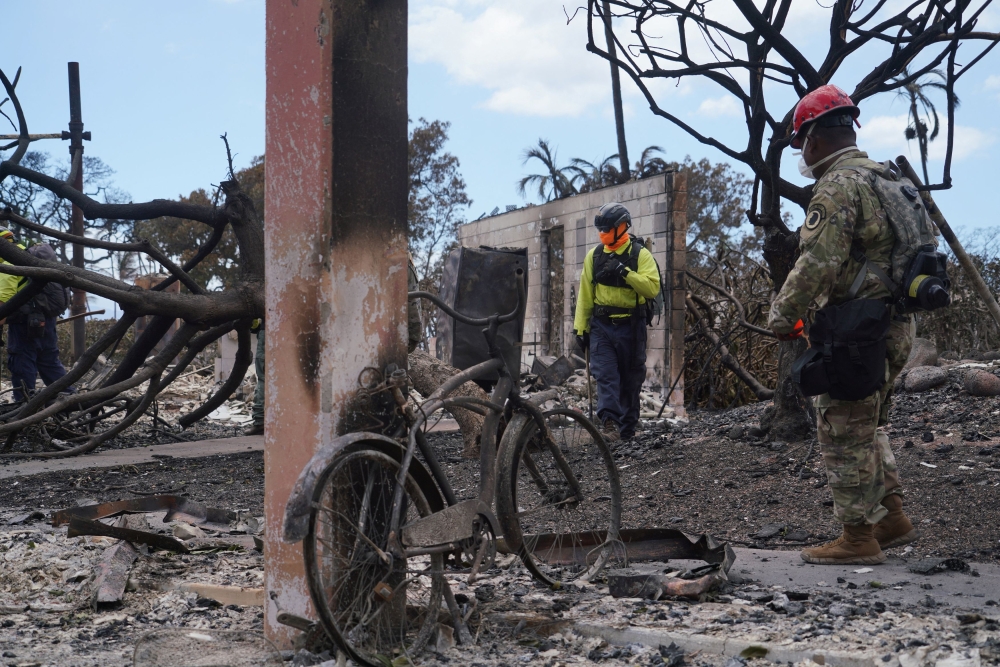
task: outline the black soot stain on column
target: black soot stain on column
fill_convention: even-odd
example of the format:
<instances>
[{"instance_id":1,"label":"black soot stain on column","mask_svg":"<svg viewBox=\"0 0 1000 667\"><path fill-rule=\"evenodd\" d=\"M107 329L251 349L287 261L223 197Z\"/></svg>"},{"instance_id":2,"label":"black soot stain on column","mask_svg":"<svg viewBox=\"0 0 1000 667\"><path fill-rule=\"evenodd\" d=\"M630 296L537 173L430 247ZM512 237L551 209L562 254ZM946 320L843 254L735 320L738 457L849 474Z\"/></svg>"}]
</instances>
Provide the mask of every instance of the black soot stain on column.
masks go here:
<instances>
[{"instance_id":1,"label":"black soot stain on column","mask_svg":"<svg viewBox=\"0 0 1000 667\"><path fill-rule=\"evenodd\" d=\"M319 387L318 382L320 366L321 340L318 323L317 308L315 306L304 309L299 321L299 328L296 339L300 372L307 390L315 397L318 393Z\"/></svg>"}]
</instances>

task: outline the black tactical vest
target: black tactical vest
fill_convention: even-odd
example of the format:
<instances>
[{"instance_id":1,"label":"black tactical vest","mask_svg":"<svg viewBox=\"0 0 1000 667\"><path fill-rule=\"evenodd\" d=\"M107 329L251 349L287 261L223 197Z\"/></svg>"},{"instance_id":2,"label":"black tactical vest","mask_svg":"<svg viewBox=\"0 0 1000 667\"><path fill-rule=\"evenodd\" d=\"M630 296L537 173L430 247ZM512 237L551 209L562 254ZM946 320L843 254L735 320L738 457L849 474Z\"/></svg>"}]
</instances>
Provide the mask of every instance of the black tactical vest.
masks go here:
<instances>
[{"instance_id":1,"label":"black tactical vest","mask_svg":"<svg viewBox=\"0 0 1000 667\"><path fill-rule=\"evenodd\" d=\"M593 255L592 284L600 284L611 287L626 287L631 288L624 279L616 274L598 279L603 273L602 268L613 253L604 253L604 244L599 244L595 249ZM641 247L632 238L628 251L617 257L632 271L638 271L638 261Z\"/></svg>"}]
</instances>

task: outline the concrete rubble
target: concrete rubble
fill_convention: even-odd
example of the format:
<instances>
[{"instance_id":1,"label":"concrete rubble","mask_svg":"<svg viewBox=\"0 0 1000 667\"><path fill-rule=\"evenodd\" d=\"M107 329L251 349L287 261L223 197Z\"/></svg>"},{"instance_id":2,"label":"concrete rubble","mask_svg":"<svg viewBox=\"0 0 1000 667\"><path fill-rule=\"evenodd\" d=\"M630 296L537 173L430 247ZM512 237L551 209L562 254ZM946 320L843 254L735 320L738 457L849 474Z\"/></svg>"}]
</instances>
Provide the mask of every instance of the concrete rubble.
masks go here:
<instances>
[{"instance_id":1,"label":"concrete rubble","mask_svg":"<svg viewBox=\"0 0 1000 667\"><path fill-rule=\"evenodd\" d=\"M479 643L468 648L444 639L424 655L418 664L478 664L489 666L536 664L552 667L577 664L626 665L714 665L736 667L757 658L809 667L821 665L912 667L928 665L980 666L1000 661L1000 608L992 605L985 614L907 604L884 596L878 587L821 582L814 586L768 585L747 580L728 584L725 592L697 601L613 597L604 583L578 583L556 592L540 587L509 556L500 558L500 570L489 573L493 576L468 587L458 576L451 578L460 604L477 606L470 620ZM335 666L335 659L300 653L293 664Z\"/></svg>"},{"instance_id":2,"label":"concrete rubble","mask_svg":"<svg viewBox=\"0 0 1000 667\"><path fill-rule=\"evenodd\" d=\"M557 359L552 357L535 357L531 373L522 376L522 383L528 392L542 391L551 387L557 391L559 398L544 404L543 409L551 409L558 404L562 407L569 407L587 414L592 400L596 409L597 392L595 379L590 378L590 389L588 395L588 379L585 361L575 354L568 358L564 356ZM662 419L675 420L678 416L678 411L669 405L660 412L664 399L658 392L643 390L640 395L641 403L640 417L645 420Z\"/></svg>"},{"instance_id":3,"label":"concrete rubble","mask_svg":"<svg viewBox=\"0 0 1000 667\"><path fill-rule=\"evenodd\" d=\"M461 574L448 576L478 642L471 646L455 645L451 628L444 625L417 665L464 664L498 667L530 663L558 667L577 664L626 665L711 665L737 667L756 657L808 667L822 665L910 667L937 665L976 667L1000 662L1000 568L935 562L926 570L942 574L907 574L907 563L898 559L878 568L801 568L796 553L739 549L729 582L699 599L614 597L606 581L574 583L557 592L538 585L512 555L500 555L496 566L471 586ZM189 555L152 552L143 547L128 578L125 596L120 605L94 610L92 591L100 561L116 541L103 537L66 538L65 531L32 518L9 526L18 516L0 513L0 665L93 665L130 664L133 646L149 631L165 628L261 632L263 558L253 548L193 546ZM285 664L334 666L337 655L284 651ZM151 530L184 532L196 526L187 522L164 523L162 511L142 515ZM941 590L962 590L967 585L992 597L941 598ZM238 536L253 532L253 521L244 520L231 528ZM659 564L665 571L689 566L686 561Z\"/></svg>"},{"instance_id":4,"label":"concrete rubble","mask_svg":"<svg viewBox=\"0 0 1000 667\"><path fill-rule=\"evenodd\" d=\"M960 386L971 396L1000 396L1000 378L996 374L1000 369L1000 359L974 359L952 360L937 357L936 353L926 358L928 363L908 364L895 382L896 390L902 389L911 393L923 392L950 382ZM911 354L910 362L916 358Z\"/></svg>"},{"instance_id":5,"label":"concrete rubble","mask_svg":"<svg viewBox=\"0 0 1000 667\"><path fill-rule=\"evenodd\" d=\"M180 627L196 629L237 629L261 631L263 556L256 549L226 545L200 545L193 539L189 554L173 554L137 546L133 565L128 572L120 604L106 604L96 597L102 561L128 543L101 536L66 537L66 527L56 528L37 518L10 526L7 522L15 516L0 512L0 665L99 665L130 664L135 643L142 633L162 627ZM140 515L152 530L167 533L184 522L163 523L164 511ZM236 538L248 536L251 522L245 520L232 527ZM244 604L223 603L213 598L237 595L236 600Z\"/></svg>"}]
</instances>

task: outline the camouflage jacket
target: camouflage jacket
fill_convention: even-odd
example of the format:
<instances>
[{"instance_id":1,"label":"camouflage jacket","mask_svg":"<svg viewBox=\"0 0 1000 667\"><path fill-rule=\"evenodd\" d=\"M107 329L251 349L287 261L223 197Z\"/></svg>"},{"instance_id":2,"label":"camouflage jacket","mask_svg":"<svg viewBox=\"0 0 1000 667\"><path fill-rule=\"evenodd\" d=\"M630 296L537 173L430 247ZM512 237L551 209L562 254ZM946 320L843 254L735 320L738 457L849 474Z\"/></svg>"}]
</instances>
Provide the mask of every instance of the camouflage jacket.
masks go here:
<instances>
[{"instance_id":1,"label":"camouflage jacket","mask_svg":"<svg viewBox=\"0 0 1000 667\"><path fill-rule=\"evenodd\" d=\"M852 166L882 171L882 165L869 159L865 151L855 150L840 155L815 185L804 223L800 229L800 253L795 265L771 305L768 326L777 333L790 333L798 320L809 321L812 312L829 305L838 305L848 300L848 292L863 264L851 258L852 243L861 249L872 263L887 271L891 264L891 253L895 238L886 215L873 189ZM890 291L869 271L857 295L858 298L881 298L890 296Z\"/></svg>"}]
</instances>

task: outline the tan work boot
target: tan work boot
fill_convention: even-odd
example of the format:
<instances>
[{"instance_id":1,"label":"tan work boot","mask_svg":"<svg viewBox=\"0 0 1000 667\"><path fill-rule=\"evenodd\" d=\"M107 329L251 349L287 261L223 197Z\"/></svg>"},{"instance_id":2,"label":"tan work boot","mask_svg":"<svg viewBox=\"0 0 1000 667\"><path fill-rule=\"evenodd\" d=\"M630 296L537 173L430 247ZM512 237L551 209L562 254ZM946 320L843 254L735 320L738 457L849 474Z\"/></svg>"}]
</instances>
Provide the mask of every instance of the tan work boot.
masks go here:
<instances>
[{"instance_id":1,"label":"tan work boot","mask_svg":"<svg viewBox=\"0 0 1000 667\"><path fill-rule=\"evenodd\" d=\"M874 526L874 536L882 549L905 545L916 540L920 535L902 509L902 497L897 494L891 494L882 499L881 504L888 510L888 514Z\"/></svg>"},{"instance_id":2,"label":"tan work boot","mask_svg":"<svg viewBox=\"0 0 1000 667\"><path fill-rule=\"evenodd\" d=\"M842 536L833 541L824 545L803 550L800 555L804 561L814 564L878 564L884 562L886 558L873 534L873 526L869 524L855 525L844 524Z\"/></svg>"},{"instance_id":3,"label":"tan work boot","mask_svg":"<svg viewBox=\"0 0 1000 667\"><path fill-rule=\"evenodd\" d=\"M606 419L603 424L600 430L603 437L608 444L620 443L621 439L618 424L611 419Z\"/></svg>"}]
</instances>

